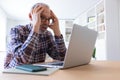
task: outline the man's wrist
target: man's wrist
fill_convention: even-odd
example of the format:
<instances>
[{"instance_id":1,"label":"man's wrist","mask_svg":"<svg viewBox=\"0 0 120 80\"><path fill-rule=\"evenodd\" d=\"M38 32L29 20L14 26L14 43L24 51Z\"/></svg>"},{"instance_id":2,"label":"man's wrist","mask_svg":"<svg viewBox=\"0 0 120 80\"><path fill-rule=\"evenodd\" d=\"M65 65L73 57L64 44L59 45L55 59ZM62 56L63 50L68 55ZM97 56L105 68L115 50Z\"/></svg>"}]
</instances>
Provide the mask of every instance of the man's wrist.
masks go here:
<instances>
[{"instance_id":1,"label":"man's wrist","mask_svg":"<svg viewBox=\"0 0 120 80\"><path fill-rule=\"evenodd\" d=\"M54 30L54 35L57 36L61 36L61 33L59 29L55 29L57 30Z\"/></svg>"},{"instance_id":2,"label":"man's wrist","mask_svg":"<svg viewBox=\"0 0 120 80\"><path fill-rule=\"evenodd\" d=\"M55 34L55 37L56 39L63 38L63 35L61 33L60 36L56 36Z\"/></svg>"}]
</instances>

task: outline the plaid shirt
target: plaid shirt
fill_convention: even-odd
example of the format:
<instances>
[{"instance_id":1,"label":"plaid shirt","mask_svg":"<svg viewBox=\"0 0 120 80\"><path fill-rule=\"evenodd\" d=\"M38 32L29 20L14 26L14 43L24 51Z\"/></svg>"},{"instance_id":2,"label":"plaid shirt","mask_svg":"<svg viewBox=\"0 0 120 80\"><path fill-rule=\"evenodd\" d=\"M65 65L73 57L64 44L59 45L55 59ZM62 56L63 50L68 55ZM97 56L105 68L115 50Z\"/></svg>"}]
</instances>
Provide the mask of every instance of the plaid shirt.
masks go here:
<instances>
[{"instance_id":1,"label":"plaid shirt","mask_svg":"<svg viewBox=\"0 0 120 80\"><path fill-rule=\"evenodd\" d=\"M54 59L59 60L64 60L65 52L66 54L66 49L62 35L58 37L59 36L55 36L53 37L51 33L51 31L50 33L47 29L44 33L39 33L39 34L32 31L32 26L29 24L25 26L21 26L21 25L15 27L11 29L10 35L10 39L7 49L7 53L4 65L5 68L9 68L14 67L17 65L24 64L30 64L39 62L43 62L45 61L46 53L51 57Z\"/></svg>"}]
</instances>

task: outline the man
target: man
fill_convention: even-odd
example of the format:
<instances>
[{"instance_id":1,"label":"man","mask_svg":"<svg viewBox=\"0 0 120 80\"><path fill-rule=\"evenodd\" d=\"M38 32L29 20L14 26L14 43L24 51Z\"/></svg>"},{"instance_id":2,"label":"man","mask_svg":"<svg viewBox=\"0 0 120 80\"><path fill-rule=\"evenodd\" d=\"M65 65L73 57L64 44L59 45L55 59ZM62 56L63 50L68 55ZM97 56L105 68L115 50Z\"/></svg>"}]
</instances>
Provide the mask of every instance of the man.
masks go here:
<instances>
[{"instance_id":1,"label":"man","mask_svg":"<svg viewBox=\"0 0 120 80\"><path fill-rule=\"evenodd\" d=\"M17 66L15 65L27 64L31 64L40 62L44 62L45 60L46 54L47 54L51 57L56 60L64 60L65 52L66 54L66 49L62 34L61 33L59 28L59 24L58 20L56 16L53 12L49 7L47 4L41 3L36 3L32 8L29 14L29 17L31 21L31 23L24 26L23 25L19 25L11 29L10 35L11 35L10 41L8 45L6 59L5 58L4 68L11 68ZM47 30L48 27L53 30L54 34L54 36L52 36L51 32Z\"/></svg>"}]
</instances>

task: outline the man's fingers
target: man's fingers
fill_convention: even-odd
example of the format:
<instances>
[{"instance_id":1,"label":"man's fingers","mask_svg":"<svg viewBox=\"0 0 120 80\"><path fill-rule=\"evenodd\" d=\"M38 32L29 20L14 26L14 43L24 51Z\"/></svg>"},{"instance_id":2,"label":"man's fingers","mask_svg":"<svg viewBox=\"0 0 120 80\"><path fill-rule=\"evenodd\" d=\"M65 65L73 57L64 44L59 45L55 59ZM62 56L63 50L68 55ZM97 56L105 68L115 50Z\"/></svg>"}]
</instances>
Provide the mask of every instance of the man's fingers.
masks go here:
<instances>
[{"instance_id":1,"label":"man's fingers","mask_svg":"<svg viewBox=\"0 0 120 80\"><path fill-rule=\"evenodd\" d=\"M53 18L57 18L53 11L51 9L51 17Z\"/></svg>"},{"instance_id":2,"label":"man's fingers","mask_svg":"<svg viewBox=\"0 0 120 80\"><path fill-rule=\"evenodd\" d=\"M40 14L44 11L44 8L42 7L38 9L37 13Z\"/></svg>"},{"instance_id":3,"label":"man's fingers","mask_svg":"<svg viewBox=\"0 0 120 80\"><path fill-rule=\"evenodd\" d=\"M54 23L56 21L57 19L57 18L55 14L54 14L52 10L51 11L51 17Z\"/></svg>"},{"instance_id":4,"label":"man's fingers","mask_svg":"<svg viewBox=\"0 0 120 80\"><path fill-rule=\"evenodd\" d=\"M43 7L39 5L35 7L32 11L32 13L35 13L42 12L44 7Z\"/></svg>"}]
</instances>

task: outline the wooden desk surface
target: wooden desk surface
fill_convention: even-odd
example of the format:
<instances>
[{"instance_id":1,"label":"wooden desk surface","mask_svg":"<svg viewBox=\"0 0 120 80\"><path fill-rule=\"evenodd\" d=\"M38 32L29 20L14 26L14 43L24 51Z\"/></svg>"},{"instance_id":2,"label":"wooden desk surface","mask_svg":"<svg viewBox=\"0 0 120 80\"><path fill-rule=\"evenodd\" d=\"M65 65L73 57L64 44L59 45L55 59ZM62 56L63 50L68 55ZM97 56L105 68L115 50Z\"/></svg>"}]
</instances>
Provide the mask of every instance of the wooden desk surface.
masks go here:
<instances>
[{"instance_id":1,"label":"wooden desk surface","mask_svg":"<svg viewBox=\"0 0 120 80\"><path fill-rule=\"evenodd\" d=\"M54 73L49 76L45 76L31 75L16 74L12 74L0 73L0 79L5 80L120 80L120 61L93 61L88 65L86 65L73 68L62 70L58 70L58 71Z\"/></svg>"}]
</instances>

